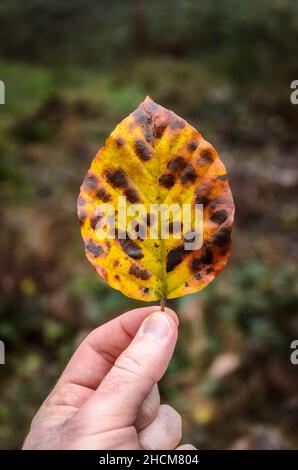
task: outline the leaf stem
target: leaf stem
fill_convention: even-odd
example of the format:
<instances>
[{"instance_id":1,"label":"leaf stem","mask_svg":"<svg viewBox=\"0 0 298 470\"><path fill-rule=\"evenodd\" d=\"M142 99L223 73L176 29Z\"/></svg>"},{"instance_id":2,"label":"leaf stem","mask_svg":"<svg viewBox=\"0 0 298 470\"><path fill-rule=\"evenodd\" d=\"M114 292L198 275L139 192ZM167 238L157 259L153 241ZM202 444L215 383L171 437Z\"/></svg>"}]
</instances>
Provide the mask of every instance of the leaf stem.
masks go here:
<instances>
[{"instance_id":1,"label":"leaf stem","mask_svg":"<svg viewBox=\"0 0 298 470\"><path fill-rule=\"evenodd\" d=\"M165 297L162 296L160 300L160 307L162 312L164 312L165 308Z\"/></svg>"}]
</instances>

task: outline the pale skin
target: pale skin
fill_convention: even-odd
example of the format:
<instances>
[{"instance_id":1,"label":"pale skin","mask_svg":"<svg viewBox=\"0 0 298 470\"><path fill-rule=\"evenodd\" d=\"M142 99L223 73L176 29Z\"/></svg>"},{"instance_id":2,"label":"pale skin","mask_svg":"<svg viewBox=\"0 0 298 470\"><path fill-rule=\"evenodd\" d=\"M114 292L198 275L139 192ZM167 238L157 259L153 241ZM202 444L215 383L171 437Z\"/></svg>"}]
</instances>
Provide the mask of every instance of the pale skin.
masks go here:
<instances>
[{"instance_id":1,"label":"pale skin","mask_svg":"<svg viewBox=\"0 0 298 470\"><path fill-rule=\"evenodd\" d=\"M158 383L164 374L171 359L177 339L179 322L175 312L167 308L161 313L157 307L145 307L125 313L91 332L76 350L54 388L33 419L30 431L24 443L23 450L58 449L131 450L191 450L196 448L189 444L181 445L182 429L181 417L170 405L160 404Z\"/></svg>"}]
</instances>

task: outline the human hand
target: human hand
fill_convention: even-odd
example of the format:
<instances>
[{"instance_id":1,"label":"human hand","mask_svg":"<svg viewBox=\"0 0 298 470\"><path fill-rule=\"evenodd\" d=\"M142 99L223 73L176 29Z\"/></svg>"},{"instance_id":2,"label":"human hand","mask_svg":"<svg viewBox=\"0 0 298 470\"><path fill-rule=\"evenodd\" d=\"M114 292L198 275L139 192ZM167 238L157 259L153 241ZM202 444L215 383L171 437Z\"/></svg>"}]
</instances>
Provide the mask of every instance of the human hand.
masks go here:
<instances>
[{"instance_id":1,"label":"human hand","mask_svg":"<svg viewBox=\"0 0 298 470\"><path fill-rule=\"evenodd\" d=\"M168 309L163 313L157 311L157 307L145 307L128 312L99 327L89 334L75 352L55 387L40 408L32 422L30 431L22 449L29 450L89 449L100 450L124 449L169 450L175 449L186 450L195 449L191 444L178 447L182 433L181 416L169 405L161 405L157 383L164 374L172 356L177 339L178 325L178 318L172 310Z\"/></svg>"}]
</instances>

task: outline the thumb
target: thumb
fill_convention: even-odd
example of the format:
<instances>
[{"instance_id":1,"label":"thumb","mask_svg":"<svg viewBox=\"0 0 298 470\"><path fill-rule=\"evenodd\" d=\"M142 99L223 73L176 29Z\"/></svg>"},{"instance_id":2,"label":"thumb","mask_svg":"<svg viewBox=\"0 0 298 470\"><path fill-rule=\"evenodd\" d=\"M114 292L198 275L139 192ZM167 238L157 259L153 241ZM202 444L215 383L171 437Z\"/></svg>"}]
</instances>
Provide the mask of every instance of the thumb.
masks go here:
<instances>
[{"instance_id":1,"label":"thumb","mask_svg":"<svg viewBox=\"0 0 298 470\"><path fill-rule=\"evenodd\" d=\"M127 349L123 351L90 399L86 402L81 411L88 414L88 420L92 419L98 432L107 431L113 429L132 425L136 418L140 407L152 388L163 376L171 359L177 339L177 322L171 316L164 312L154 312L145 319Z\"/></svg>"}]
</instances>

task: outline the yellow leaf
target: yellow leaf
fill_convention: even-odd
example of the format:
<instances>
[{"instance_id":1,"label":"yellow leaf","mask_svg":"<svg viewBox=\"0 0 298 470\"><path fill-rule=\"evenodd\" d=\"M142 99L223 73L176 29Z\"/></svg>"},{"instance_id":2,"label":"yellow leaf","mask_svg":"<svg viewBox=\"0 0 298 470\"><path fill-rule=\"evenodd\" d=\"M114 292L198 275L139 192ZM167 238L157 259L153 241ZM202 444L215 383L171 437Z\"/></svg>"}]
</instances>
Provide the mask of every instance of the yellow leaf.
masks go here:
<instances>
[{"instance_id":1,"label":"yellow leaf","mask_svg":"<svg viewBox=\"0 0 298 470\"><path fill-rule=\"evenodd\" d=\"M84 179L78 200L78 212L87 257L97 271L112 287L133 298L146 301L178 297L198 291L210 283L226 264L230 251L230 236L234 214L234 206L225 168L216 151L201 135L198 131L173 112L162 107L147 97L134 112L117 125L95 157ZM186 249L187 234L182 233L183 224L176 220L175 210L166 216L169 223L169 238L163 238L160 229L160 213L154 211L154 205L180 206L187 205L192 208L197 204L203 204L203 245L192 250ZM125 222L122 217L122 207L118 202L125 199L128 213L136 204L141 207L137 214L128 214ZM115 238L99 236L98 225L109 234L115 234ZM106 207L112 207L116 214L114 222ZM132 237L128 225L137 232L138 237ZM192 212L191 219L192 231L195 219ZM148 229L151 223L153 233Z\"/></svg>"}]
</instances>

